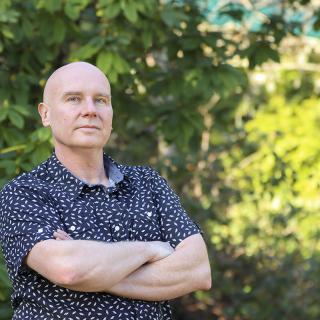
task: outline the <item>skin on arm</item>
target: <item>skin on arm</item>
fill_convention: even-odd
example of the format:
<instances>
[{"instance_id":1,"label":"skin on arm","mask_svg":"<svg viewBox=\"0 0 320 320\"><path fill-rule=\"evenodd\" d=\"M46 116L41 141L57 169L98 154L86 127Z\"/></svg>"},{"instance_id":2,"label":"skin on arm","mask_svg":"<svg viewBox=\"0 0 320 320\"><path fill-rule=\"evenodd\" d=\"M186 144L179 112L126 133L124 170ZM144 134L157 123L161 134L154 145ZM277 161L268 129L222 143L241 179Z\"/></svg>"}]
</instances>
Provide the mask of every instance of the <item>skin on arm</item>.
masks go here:
<instances>
[{"instance_id":1,"label":"skin on arm","mask_svg":"<svg viewBox=\"0 0 320 320\"><path fill-rule=\"evenodd\" d=\"M87 240L72 240L58 241L50 239L38 243L34 246L25 259L25 263L31 268L52 282L64 287L79 291L92 292L98 292L107 290L144 264L161 259L171 254L173 250L169 244L164 242L156 241L148 243L139 241L133 242L125 242L109 243Z\"/></svg>"},{"instance_id":2,"label":"skin on arm","mask_svg":"<svg viewBox=\"0 0 320 320\"><path fill-rule=\"evenodd\" d=\"M211 272L205 244L200 234L196 234L187 238L177 246L174 253L161 260L148 264L142 266L137 270L111 288L107 292L117 295L136 299L140 299L150 301L159 301L173 299L197 290L209 290L211 287Z\"/></svg>"},{"instance_id":3,"label":"skin on arm","mask_svg":"<svg viewBox=\"0 0 320 320\"><path fill-rule=\"evenodd\" d=\"M139 299L149 301L161 301L175 298L196 290L207 290L211 288L211 274L206 247L201 235L197 234L187 238L180 243L172 254L160 260L145 264L117 283L111 288L103 291L125 297L135 299ZM62 231L55 234L57 240L64 240L68 239L68 235ZM72 289L77 290L76 287L69 287Z\"/></svg>"}]
</instances>

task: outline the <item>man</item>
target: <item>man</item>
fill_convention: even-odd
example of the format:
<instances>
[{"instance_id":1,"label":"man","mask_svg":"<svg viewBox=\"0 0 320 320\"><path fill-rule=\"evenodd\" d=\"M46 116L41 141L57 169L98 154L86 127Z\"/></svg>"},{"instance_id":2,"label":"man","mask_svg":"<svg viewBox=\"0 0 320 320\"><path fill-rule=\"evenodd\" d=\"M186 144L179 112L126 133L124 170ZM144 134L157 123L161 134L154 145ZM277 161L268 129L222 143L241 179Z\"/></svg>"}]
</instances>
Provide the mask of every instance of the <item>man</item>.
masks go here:
<instances>
[{"instance_id":1,"label":"man","mask_svg":"<svg viewBox=\"0 0 320 320\"><path fill-rule=\"evenodd\" d=\"M197 226L187 215L181 206L179 200L162 177L150 167L119 165L102 151L111 134L113 114L110 85L104 74L93 65L83 62L75 62L59 68L49 77L44 90L44 97L38 108L44 126L51 128L54 142L54 151L51 157L32 171L19 176L4 187L0 197L0 238L10 278L13 284L12 304L14 311L13 320L40 319L96 319L171 319L170 310L167 300L201 289L210 289L211 277L206 248Z\"/></svg>"}]
</instances>

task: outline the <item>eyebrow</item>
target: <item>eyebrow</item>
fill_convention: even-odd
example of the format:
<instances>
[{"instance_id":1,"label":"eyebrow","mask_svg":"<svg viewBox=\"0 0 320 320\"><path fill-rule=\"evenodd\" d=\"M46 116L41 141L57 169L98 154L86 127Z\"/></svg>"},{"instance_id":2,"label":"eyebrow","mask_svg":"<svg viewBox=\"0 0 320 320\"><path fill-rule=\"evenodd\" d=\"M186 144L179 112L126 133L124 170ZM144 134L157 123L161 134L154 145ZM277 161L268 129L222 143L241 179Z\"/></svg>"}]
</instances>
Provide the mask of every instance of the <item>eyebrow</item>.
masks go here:
<instances>
[{"instance_id":1,"label":"eyebrow","mask_svg":"<svg viewBox=\"0 0 320 320\"><path fill-rule=\"evenodd\" d=\"M83 95L83 93L79 91L68 91L63 93L63 97L66 97L72 95L81 95L79 96ZM109 98L110 100L111 96L110 94L101 93L97 93L96 95L95 93L95 96L99 96Z\"/></svg>"}]
</instances>

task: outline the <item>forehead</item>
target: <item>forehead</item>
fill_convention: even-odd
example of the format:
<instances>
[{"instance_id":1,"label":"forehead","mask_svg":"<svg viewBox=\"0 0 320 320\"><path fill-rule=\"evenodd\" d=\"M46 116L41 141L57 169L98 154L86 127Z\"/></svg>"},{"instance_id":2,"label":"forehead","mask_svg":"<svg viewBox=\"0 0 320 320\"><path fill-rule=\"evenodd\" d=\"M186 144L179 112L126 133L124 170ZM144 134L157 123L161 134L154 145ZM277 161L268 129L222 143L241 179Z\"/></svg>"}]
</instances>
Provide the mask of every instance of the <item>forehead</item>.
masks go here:
<instances>
[{"instance_id":1,"label":"forehead","mask_svg":"<svg viewBox=\"0 0 320 320\"><path fill-rule=\"evenodd\" d=\"M99 93L110 94L110 85L107 79L101 71L97 69L93 68L89 68L81 66L76 66L71 68L67 68L64 70L60 70L58 74L55 77L53 85L53 93L58 96L62 96L66 92L80 92L86 94L94 94Z\"/></svg>"}]
</instances>

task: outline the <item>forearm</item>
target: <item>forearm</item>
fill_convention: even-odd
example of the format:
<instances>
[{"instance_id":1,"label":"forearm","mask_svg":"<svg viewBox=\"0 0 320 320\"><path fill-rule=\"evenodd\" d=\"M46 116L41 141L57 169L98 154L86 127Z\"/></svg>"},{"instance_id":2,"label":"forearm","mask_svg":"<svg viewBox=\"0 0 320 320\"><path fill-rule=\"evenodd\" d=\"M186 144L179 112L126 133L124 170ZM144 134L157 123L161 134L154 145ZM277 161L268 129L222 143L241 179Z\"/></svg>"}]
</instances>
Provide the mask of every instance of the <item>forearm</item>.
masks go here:
<instances>
[{"instance_id":1,"label":"forearm","mask_svg":"<svg viewBox=\"0 0 320 320\"><path fill-rule=\"evenodd\" d=\"M110 288L151 259L152 253L146 243L142 242L127 242L107 243L94 241L80 240L63 241L68 247L66 253L71 266L68 271L70 275L68 282L59 285L67 288L78 291L95 292L104 291Z\"/></svg>"},{"instance_id":2,"label":"forearm","mask_svg":"<svg viewBox=\"0 0 320 320\"><path fill-rule=\"evenodd\" d=\"M196 247L192 249L185 247L178 247L174 253L164 259L157 261L153 263L144 265L111 288L107 292L117 295L130 298L151 301L157 301L173 299L196 290L205 289L209 289L211 285L211 273L206 252L200 243L198 248Z\"/></svg>"},{"instance_id":3,"label":"forearm","mask_svg":"<svg viewBox=\"0 0 320 320\"><path fill-rule=\"evenodd\" d=\"M193 291L192 279L192 273L183 268L174 268L172 261L174 264L177 258L177 254L175 253L170 256L162 260L143 266L118 283L110 289L105 291L113 294L134 299L138 299L150 301L158 301L172 299L187 293Z\"/></svg>"}]
</instances>

